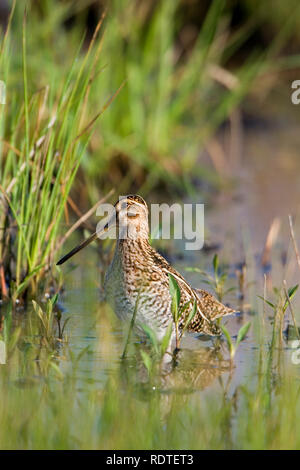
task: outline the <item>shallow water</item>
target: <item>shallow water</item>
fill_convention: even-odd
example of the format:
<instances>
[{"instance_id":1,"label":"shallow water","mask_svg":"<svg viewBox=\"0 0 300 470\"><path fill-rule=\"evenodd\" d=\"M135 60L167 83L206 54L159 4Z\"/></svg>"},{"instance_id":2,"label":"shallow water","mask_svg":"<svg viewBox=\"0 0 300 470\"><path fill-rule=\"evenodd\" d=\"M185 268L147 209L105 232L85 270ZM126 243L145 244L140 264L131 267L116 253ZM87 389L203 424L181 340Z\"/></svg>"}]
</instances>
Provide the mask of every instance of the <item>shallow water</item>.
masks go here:
<instances>
[{"instance_id":1,"label":"shallow water","mask_svg":"<svg viewBox=\"0 0 300 470\"><path fill-rule=\"evenodd\" d=\"M230 174L235 183L229 188L216 194L210 208L205 210L205 227L208 246L217 246L220 263L229 274L226 287L238 287L237 275L243 263L246 263L244 294L244 299L240 299L239 290L226 295L224 301L242 312L227 319L224 324L235 339L242 324L251 321L252 328L235 355L233 372L229 374L228 352L224 341L204 341L194 335L187 334L182 344L182 356L172 384L165 387L178 387L182 380L181 372L191 373L188 387L199 389L220 387L220 377L227 378L230 374L230 388L233 392L237 384L254 380L253 365L257 363L259 332L263 316L265 328L262 341L267 349L270 342L272 310L257 297L263 294L265 273L266 275L267 298L272 298L272 286L281 286L283 278L287 280L288 286L298 283L299 275L290 241L287 214L297 214L299 206L300 187L298 150L300 137L295 119L291 118L289 123L265 117L257 126L245 126L242 130L242 143L234 159L228 161ZM100 301L100 284L99 263L95 247L89 247L73 261L78 267L66 275L64 295L59 299L65 310L63 316L72 316L69 324L70 344L74 351L79 351L88 346L94 354L87 355L80 365L79 373L83 382L88 383L91 376L101 385L110 373L118 367L126 335L126 329ZM194 287L208 288L201 281L198 274L186 272L184 267L191 266L199 267L211 272L211 263L215 249L196 252L184 252L182 242L169 240L168 244L157 242L158 249L163 247L163 253ZM278 219L278 230L271 245L270 253L265 253L266 259L263 267L261 261L269 229L274 219ZM284 342L286 362L291 365L291 350L288 343ZM295 223L296 233L300 234L299 224ZM217 342L218 360L214 355ZM286 324L292 322L287 314ZM68 268L64 265L63 270L67 272ZM221 137L226 143L226 135ZM296 294L295 303L299 305Z\"/></svg>"},{"instance_id":2,"label":"shallow water","mask_svg":"<svg viewBox=\"0 0 300 470\"><path fill-rule=\"evenodd\" d=\"M128 329L101 300L104 266L99 255L100 249L108 253L108 246L92 244L62 267L64 289L59 295L58 305L62 308L62 323L69 318L63 342L58 342L53 349L43 348L37 328L31 328L31 323L38 322L37 316L21 310L15 320L22 325L21 336L16 353L0 371L0 380L5 395L0 413L8 427L12 421L11 435L16 436L19 429L25 429L23 437L15 439L15 446L57 448L59 440L61 448L117 448L116 439L121 448L141 446L161 448L164 426L170 425L168 445L180 448L218 447L222 448L245 447L239 436L239 431L249 419L247 407L256 406L265 413L269 397L285 392L272 386L277 383L287 384L290 395L289 379L298 387L300 366L293 363L292 356L295 351L284 333L280 349L276 343L269 363L272 335L273 312L258 296L263 296L265 286L267 299L274 301L273 287L281 287L284 278L290 288L299 282L299 270L290 240L287 213L297 214L300 191L298 178L300 163L297 152L299 138L296 126L272 124L262 130L245 128L240 157L231 162L230 172L235 183L210 196L205 212L206 249L195 252L184 251L184 242L177 240L156 240L153 244L185 277L191 285L213 291L197 273L186 271L186 267L198 267L211 274L214 252L218 253L221 271L229 274L224 287L236 289L225 294L223 301L238 310L238 314L225 318L223 322L234 341L242 325L251 321L251 328L231 363L225 337L212 339L186 333L175 361L165 357L152 378L142 361L141 350L150 351L138 338L132 337L127 359L121 360ZM157 421L153 421L149 438L134 420L136 409L140 420L150 418L157 406L159 410ZM265 245L269 229L275 218L278 230L266 252ZM293 401L285 400L285 412L297 413L298 395L295 391ZM261 376L269 372L259 403L255 401ZM292 301L298 325L300 304L298 291ZM119 414L121 423L117 439L113 428L107 434L105 426L118 426ZM287 308L283 330L293 321ZM300 244L300 226L295 219L295 233ZM79 242L75 234L64 252ZM44 431L43 418L49 428L52 443ZM177 413L177 403L184 407L183 418ZM244 396L253 393L254 401L243 402ZM45 292L37 300L46 308ZM30 420L27 428L26 414L33 413L35 421ZM112 405L104 399L111 392ZM256 421L252 441L256 444ZM222 429L220 436L215 436L215 429ZM257 446L264 447L264 435ZM231 408L226 421L226 405ZM242 397L235 409L236 396ZM158 432L157 442L151 430ZM29 412L22 406L25 399ZM283 165L283 156L290 156ZM243 270L244 282L239 284ZM65 393L70 403L64 403ZM2 433L2 442L8 442ZM40 408L36 406L36 401L41 402ZM15 411L21 405L19 413Z\"/></svg>"}]
</instances>

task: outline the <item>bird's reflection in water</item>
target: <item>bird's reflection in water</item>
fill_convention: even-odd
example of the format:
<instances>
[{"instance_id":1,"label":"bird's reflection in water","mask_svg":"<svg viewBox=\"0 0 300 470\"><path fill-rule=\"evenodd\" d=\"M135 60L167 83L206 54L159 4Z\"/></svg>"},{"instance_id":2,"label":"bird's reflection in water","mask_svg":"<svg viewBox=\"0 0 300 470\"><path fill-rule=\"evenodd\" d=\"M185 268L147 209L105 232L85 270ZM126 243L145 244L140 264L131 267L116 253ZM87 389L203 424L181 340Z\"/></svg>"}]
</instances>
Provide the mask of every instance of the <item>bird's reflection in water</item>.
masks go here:
<instances>
[{"instance_id":1,"label":"bird's reflection in water","mask_svg":"<svg viewBox=\"0 0 300 470\"><path fill-rule=\"evenodd\" d=\"M219 386L225 400L227 386L229 385L232 375L232 366L228 360L225 360L220 347L198 347L198 349L180 349L175 356L165 355L162 361L158 364L154 372L150 375L142 360L136 361L135 366L130 360L121 363L120 372L122 385L127 392L130 392L130 396L144 403L157 413L158 412L163 426L171 416L179 410L189 405L190 401L197 393L215 385Z\"/></svg>"},{"instance_id":2,"label":"bird's reflection in water","mask_svg":"<svg viewBox=\"0 0 300 470\"><path fill-rule=\"evenodd\" d=\"M176 389L182 389L182 391L188 389L191 391L202 390L213 384L215 380L221 376L225 372L229 372L231 369L230 361L224 359L222 352L219 348L202 348L198 350L181 350L176 354L175 363L173 358L172 370L164 376L165 382L165 386Z\"/></svg>"},{"instance_id":3,"label":"bird's reflection in water","mask_svg":"<svg viewBox=\"0 0 300 470\"><path fill-rule=\"evenodd\" d=\"M220 346L214 347L200 347L197 349L182 349L172 354L167 353L161 360L156 362L153 366L152 374L150 373L142 360L137 360L134 367L132 363L123 363L121 368L123 380L130 380L131 384L135 381L135 385L143 390L153 390L165 393L172 393L189 394L195 391L204 389L210 386L226 372L231 374L232 370L232 366L229 360L224 359ZM138 350L136 355L141 357ZM135 370L134 378L132 373ZM137 350L141 348L137 346ZM129 373L128 365L130 369Z\"/></svg>"}]
</instances>

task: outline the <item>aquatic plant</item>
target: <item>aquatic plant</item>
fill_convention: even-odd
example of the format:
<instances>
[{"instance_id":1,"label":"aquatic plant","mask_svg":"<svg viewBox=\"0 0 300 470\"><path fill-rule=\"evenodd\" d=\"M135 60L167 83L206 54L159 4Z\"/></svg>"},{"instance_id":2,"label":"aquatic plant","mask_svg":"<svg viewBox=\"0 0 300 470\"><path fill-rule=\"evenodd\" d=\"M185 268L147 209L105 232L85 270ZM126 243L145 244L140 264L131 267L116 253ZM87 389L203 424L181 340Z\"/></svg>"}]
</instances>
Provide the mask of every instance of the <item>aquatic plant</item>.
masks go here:
<instances>
[{"instance_id":1,"label":"aquatic plant","mask_svg":"<svg viewBox=\"0 0 300 470\"><path fill-rule=\"evenodd\" d=\"M228 272L225 270L220 270L219 262L219 258L217 254L215 254L212 261L213 275L208 272L196 267L187 267L185 271L194 272L201 274L201 282L205 283L211 287L215 293L219 301L222 302L225 295L237 289L236 287L224 288L228 277Z\"/></svg>"},{"instance_id":2,"label":"aquatic plant","mask_svg":"<svg viewBox=\"0 0 300 470\"><path fill-rule=\"evenodd\" d=\"M219 325L222 330L224 334L226 339L227 345L230 355L231 362L232 361L235 355L239 345L244 339L246 336L250 328L252 322L248 322L242 326L239 331L237 337L236 341L234 343L229 332L225 326L223 325Z\"/></svg>"}]
</instances>

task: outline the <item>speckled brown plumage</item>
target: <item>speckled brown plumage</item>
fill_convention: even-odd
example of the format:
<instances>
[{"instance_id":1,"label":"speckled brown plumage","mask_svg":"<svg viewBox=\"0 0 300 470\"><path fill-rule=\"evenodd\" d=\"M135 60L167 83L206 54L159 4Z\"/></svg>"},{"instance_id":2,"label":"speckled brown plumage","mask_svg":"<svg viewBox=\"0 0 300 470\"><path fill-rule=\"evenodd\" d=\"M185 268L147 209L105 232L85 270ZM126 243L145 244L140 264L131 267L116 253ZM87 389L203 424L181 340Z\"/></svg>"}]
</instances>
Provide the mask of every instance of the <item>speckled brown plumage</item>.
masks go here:
<instances>
[{"instance_id":1,"label":"speckled brown plumage","mask_svg":"<svg viewBox=\"0 0 300 470\"><path fill-rule=\"evenodd\" d=\"M210 335L219 335L221 331L214 321L220 317L232 314L234 311L216 300L213 296L204 290L192 288L180 273L173 268L149 243L148 207L145 201L139 195L129 195L119 200L115 205L116 218L114 216L86 240L72 250L56 264L62 264L110 228L112 220L117 229L117 239L114 256L106 274L104 287L107 301L111 304L117 315L121 319L132 319L136 307L136 316L135 325L141 332L143 324L151 327L160 339L164 336L167 326L172 322L171 303L171 296L169 290L169 274L173 275L179 286L181 293L181 308L189 302L191 307L186 309L180 320L182 328L195 300L197 304L197 311L188 327L191 331L204 333Z\"/></svg>"},{"instance_id":2,"label":"speckled brown plumage","mask_svg":"<svg viewBox=\"0 0 300 470\"><path fill-rule=\"evenodd\" d=\"M225 306L204 290L192 288L178 271L173 268L148 242L148 210L145 201L139 196L127 196L127 206L136 206L135 201L139 204L136 208L138 215L133 220L127 219L129 226L134 223L137 229L135 236L117 240L114 256L106 275L105 284L106 298L121 319L131 318L138 298L138 305L136 317L136 326L146 324L156 331L158 337L162 337L168 325L172 320L171 307L171 298L169 290L169 272L174 276L180 288L181 294L181 307L190 301L192 306L195 300L197 304L197 312L188 328L191 331L204 333L210 335L217 335L221 333L220 328L213 322L220 317L232 314L233 310ZM185 315L181 320L181 327L184 323ZM187 308L185 316L190 312Z\"/></svg>"}]
</instances>

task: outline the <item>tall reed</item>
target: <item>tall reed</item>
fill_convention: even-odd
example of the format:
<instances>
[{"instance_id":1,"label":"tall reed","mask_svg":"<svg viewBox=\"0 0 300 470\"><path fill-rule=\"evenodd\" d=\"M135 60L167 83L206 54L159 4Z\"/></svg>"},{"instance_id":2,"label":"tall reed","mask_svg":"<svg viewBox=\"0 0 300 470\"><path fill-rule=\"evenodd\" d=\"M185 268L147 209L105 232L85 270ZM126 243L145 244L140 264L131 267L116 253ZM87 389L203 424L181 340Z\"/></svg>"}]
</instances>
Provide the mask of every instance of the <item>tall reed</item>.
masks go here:
<instances>
[{"instance_id":1,"label":"tall reed","mask_svg":"<svg viewBox=\"0 0 300 470\"><path fill-rule=\"evenodd\" d=\"M22 44L14 43L11 33L11 22L2 42L0 69L6 85L7 103L0 108L0 129L1 133L0 186L0 260L1 278L0 291L2 296L10 296L15 299L29 289L34 291L44 272L50 271L57 248L61 222L72 185L80 164L85 154L96 121L110 102L111 98L103 105L102 109L94 111L94 118L90 119L86 110L102 45L99 35L102 19L97 26L87 49L83 50L81 42L68 72L60 82L53 82L50 75L48 85L33 91L29 85L27 61L27 18L25 13L23 23ZM14 53L14 49L22 47L23 90L21 93L21 81L17 86L11 83L10 60ZM15 21L12 12L11 21Z\"/></svg>"}]
</instances>

